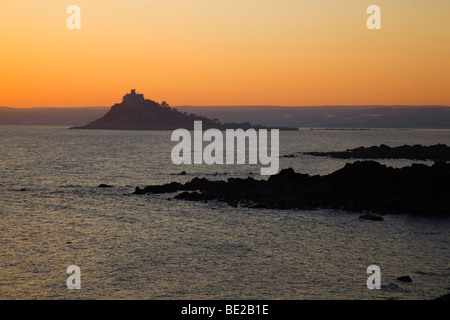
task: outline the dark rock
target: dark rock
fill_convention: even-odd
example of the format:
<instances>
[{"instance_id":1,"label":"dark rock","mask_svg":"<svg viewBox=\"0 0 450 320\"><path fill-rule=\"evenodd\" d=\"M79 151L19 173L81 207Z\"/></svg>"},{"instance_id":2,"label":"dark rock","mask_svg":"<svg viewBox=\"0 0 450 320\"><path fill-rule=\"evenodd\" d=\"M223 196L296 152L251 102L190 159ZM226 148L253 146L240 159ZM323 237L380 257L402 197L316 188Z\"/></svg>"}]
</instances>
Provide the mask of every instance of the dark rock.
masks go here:
<instances>
[{"instance_id":1,"label":"dark rock","mask_svg":"<svg viewBox=\"0 0 450 320\"><path fill-rule=\"evenodd\" d=\"M98 185L98 188L112 188L113 186L105 184L102 184Z\"/></svg>"},{"instance_id":2,"label":"dark rock","mask_svg":"<svg viewBox=\"0 0 450 320\"><path fill-rule=\"evenodd\" d=\"M182 175L186 175L186 171L183 171L179 174Z\"/></svg>"},{"instance_id":3,"label":"dark rock","mask_svg":"<svg viewBox=\"0 0 450 320\"><path fill-rule=\"evenodd\" d=\"M398 281L404 282L408 282L408 283L412 282L412 278L411 280L410 276L406 275L408 276L402 276L397 278Z\"/></svg>"},{"instance_id":4,"label":"dark rock","mask_svg":"<svg viewBox=\"0 0 450 320\"><path fill-rule=\"evenodd\" d=\"M450 293L448 294L446 294L435 299L436 300L440 300L449 301L450 299Z\"/></svg>"},{"instance_id":5,"label":"dark rock","mask_svg":"<svg viewBox=\"0 0 450 320\"><path fill-rule=\"evenodd\" d=\"M162 185L153 185L147 186L143 189L136 187L135 192L134 190L133 194L143 194L152 193L156 194L161 193L169 193L174 192L181 189L182 187L181 183L173 182L168 184Z\"/></svg>"},{"instance_id":6,"label":"dark rock","mask_svg":"<svg viewBox=\"0 0 450 320\"><path fill-rule=\"evenodd\" d=\"M27 189L26 188L22 188L18 191L27 191Z\"/></svg>"},{"instance_id":7,"label":"dark rock","mask_svg":"<svg viewBox=\"0 0 450 320\"><path fill-rule=\"evenodd\" d=\"M237 200L231 200L233 201L229 201L228 204L229 205L235 208L238 207L239 201Z\"/></svg>"},{"instance_id":8,"label":"dark rock","mask_svg":"<svg viewBox=\"0 0 450 320\"><path fill-rule=\"evenodd\" d=\"M142 194L146 194L147 192L145 190L138 187L136 187L134 192L132 193L134 194L138 194L138 195Z\"/></svg>"},{"instance_id":9,"label":"dark rock","mask_svg":"<svg viewBox=\"0 0 450 320\"><path fill-rule=\"evenodd\" d=\"M257 204L257 207L281 209L305 209L328 208L359 212L369 212L381 214L392 213L407 213L423 216L450 216L450 183L450 164L444 163L436 163L431 166L414 164L408 167L398 168L387 167L374 161L357 161L353 163L347 163L343 168L325 176L312 176L305 174L297 173L291 168L281 170L278 174L271 176L266 180L257 180L251 177L243 178L229 178L225 181L213 181L203 178L195 178L183 184L175 182L162 185L148 186L143 189L136 188L135 194L154 193L166 193L182 191L176 198L194 201L215 200L223 201L231 205ZM381 217L370 214L360 218L381 221Z\"/></svg>"},{"instance_id":10,"label":"dark rock","mask_svg":"<svg viewBox=\"0 0 450 320\"><path fill-rule=\"evenodd\" d=\"M362 219L376 221L381 221L385 220L381 217L376 215L368 214L364 214L366 215L359 216L359 219Z\"/></svg>"},{"instance_id":11,"label":"dark rock","mask_svg":"<svg viewBox=\"0 0 450 320\"><path fill-rule=\"evenodd\" d=\"M317 156L329 156L335 158L348 159L352 158L365 159L401 159L424 160L446 161L450 160L450 148L444 144L439 144L430 146L414 145L413 146L407 145L396 147L390 147L383 144L379 146L365 147L360 147L344 151L330 152L306 152L305 154Z\"/></svg>"},{"instance_id":12,"label":"dark rock","mask_svg":"<svg viewBox=\"0 0 450 320\"><path fill-rule=\"evenodd\" d=\"M196 192L188 192L186 191L181 193L174 197L177 199L182 199L192 201L197 201L202 200L202 197L200 193Z\"/></svg>"}]
</instances>

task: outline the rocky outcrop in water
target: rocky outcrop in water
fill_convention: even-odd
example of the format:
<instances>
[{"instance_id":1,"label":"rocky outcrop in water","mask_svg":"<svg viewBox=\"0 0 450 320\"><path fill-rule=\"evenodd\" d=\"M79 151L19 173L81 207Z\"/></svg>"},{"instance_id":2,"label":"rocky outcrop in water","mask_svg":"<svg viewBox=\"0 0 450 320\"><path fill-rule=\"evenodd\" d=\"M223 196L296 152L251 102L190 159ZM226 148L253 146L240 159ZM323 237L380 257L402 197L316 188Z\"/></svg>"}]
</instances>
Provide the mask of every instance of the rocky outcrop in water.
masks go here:
<instances>
[{"instance_id":1,"label":"rocky outcrop in water","mask_svg":"<svg viewBox=\"0 0 450 320\"><path fill-rule=\"evenodd\" d=\"M101 183L103 184L98 185L98 188L113 188L113 186L111 185L105 184Z\"/></svg>"},{"instance_id":2,"label":"rocky outcrop in water","mask_svg":"<svg viewBox=\"0 0 450 320\"><path fill-rule=\"evenodd\" d=\"M354 158L363 159L400 159L423 160L441 160L446 161L450 160L450 147L444 144L436 144L438 145L427 146L417 145L409 146L411 145L406 145L395 147L391 147L384 145L368 147L361 147L353 149L347 149L346 151L324 152L306 152L305 154L316 156L327 156L335 158L346 159ZM284 157L288 157L292 155L287 155Z\"/></svg>"},{"instance_id":3,"label":"rocky outcrop in water","mask_svg":"<svg viewBox=\"0 0 450 320\"><path fill-rule=\"evenodd\" d=\"M405 282L409 283L413 281L412 280L410 276L406 275L407 276L401 276L397 278L398 281Z\"/></svg>"},{"instance_id":4,"label":"rocky outcrop in water","mask_svg":"<svg viewBox=\"0 0 450 320\"><path fill-rule=\"evenodd\" d=\"M161 185L148 186L142 189L137 187L134 194L181 192L174 198L194 201L217 200L226 202L230 205L258 208L291 209L304 209L329 208L360 212L364 211L378 213L407 213L424 216L445 215L450 215L450 164L438 162L431 166L416 164L408 167L398 168L387 167L374 161L358 161L351 164L346 164L343 168L325 176L312 176L295 172L291 168L285 169L265 180L258 180L250 177L245 179L239 178L230 178L226 181L213 181L203 178L195 178L188 182L183 184L177 182Z\"/></svg>"}]
</instances>

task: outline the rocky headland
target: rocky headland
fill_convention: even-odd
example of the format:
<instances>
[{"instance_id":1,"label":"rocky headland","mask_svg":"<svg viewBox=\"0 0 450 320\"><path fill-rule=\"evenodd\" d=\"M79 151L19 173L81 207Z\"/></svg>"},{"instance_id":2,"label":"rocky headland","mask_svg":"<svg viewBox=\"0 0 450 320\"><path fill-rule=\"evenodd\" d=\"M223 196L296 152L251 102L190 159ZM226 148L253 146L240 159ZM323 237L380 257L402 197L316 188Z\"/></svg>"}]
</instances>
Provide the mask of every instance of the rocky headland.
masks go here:
<instances>
[{"instance_id":1,"label":"rocky headland","mask_svg":"<svg viewBox=\"0 0 450 320\"><path fill-rule=\"evenodd\" d=\"M266 180L260 180L250 177L245 179L239 178L230 178L225 181L211 181L205 178L195 178L188 182L183 184L176 182L160 185L151 185L144 188L136 187L134 194L150 194L179 192L173 198L194 201L203 201L214 200L223 201L232 206L239 206L257 208L284 209L305 209L328 208L359 212L365 212L382 214L393 213L406 213L422 216L450 216L450 164L443 162L436 162L432 165L414 164L410 166L401 168L392 168L374 161L358 161L354 163L348 163L341 169L324 176L296 173L292 168L281 170L278 174L271 176ZM373 218L368 215L362 218Z\"/></svg>"},{"instance_id":2,"label":"rocky headland","mask_svg":"<svg viewBox=\"0 0 450 320\"><path fill-rule=\"evenodd\" d=\"M334 158L347 159L400 159L423 160L439 160L450 161L450 147L444 144L438 144L429 146L415 145L406 145L395 147L390 147L383 144L379 146L365 147L360 147L352 149L348 149L345 151L321 152L305 152L305 154L316 156L326 156ZM287 157L294 156L293 154L284 156Z\"/></svg>"}]
</instances>

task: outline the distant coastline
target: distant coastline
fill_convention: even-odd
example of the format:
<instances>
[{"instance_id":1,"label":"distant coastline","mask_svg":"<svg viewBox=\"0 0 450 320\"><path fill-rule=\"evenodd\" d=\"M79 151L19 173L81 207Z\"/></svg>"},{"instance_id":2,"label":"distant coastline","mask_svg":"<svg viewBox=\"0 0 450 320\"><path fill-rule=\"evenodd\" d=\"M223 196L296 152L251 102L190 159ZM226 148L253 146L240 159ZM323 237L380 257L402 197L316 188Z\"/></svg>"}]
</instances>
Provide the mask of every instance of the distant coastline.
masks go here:
<instances>
[{"instance_id":1,"label":"distant coastline","mask_svg":"<svg viewBox=\"0 0 450 320\"><path fill-rule=\"evenodd\" d=\"M192 113L212 119L216 118L221 122L249 122L266 126L280 126L300 128L302 130L374 130L397 129L450 129L450 106L326 106L304 107L256 106L212 106L208 107L190 106L175 106L174 108L182 112ZM0 107L0 125L54 125L81 126L101 117L108 111L110 107L97 106L99 107L37 108L18 108Z\"/></svg>"}]
</instances>

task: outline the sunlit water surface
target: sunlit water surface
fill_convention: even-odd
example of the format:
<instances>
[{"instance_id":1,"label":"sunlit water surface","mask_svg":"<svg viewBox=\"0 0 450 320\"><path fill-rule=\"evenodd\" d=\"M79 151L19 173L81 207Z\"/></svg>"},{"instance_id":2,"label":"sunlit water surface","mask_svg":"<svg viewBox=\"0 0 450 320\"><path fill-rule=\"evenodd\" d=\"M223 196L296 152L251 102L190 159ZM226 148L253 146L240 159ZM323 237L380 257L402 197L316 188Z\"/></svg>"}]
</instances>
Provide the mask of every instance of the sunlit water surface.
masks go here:
<instances>
[{"instance_id":1,"label":"sunlit water surface","mask_svg":"<svg viewBox=\"0 0 450 320\"><path fill-rule=\"evenodd\" d=\"M225 179L230 176L247 177L251 171L257 178L260 166L238 165L207 166L203 165L174 166L169 157L175 143L170 142L170 131L112 131L68 130L62 127L40 126L0 126L0 299L433 299L450 291L450 219L417 218L406 215L386 215L383 222L360 220L358 213L329 210L304 211L233 208L219 202L199 203L168 199L174 194L139 196L131 195L135 187L174 181L185 182L197 176L212 179ZM306 130L297 132L280 132L280 155L296 152L343 150L360 146L445 143L450 146L450 131L378 130L364 131L326 130ZM313 174L328 174L344 166L347 161L301 155L295 158L280 158L280 168L292 167L298 172ZM366 285L368 265L377 264L382 271L382 290L369 290ZM81 290L68 290L66 269L70 264L81 267ZM409 160L381 161L396 168L411 164ZM399 282L396 278L408 274L413 280L412 284ZM97 188L100 183L114 185L109 189ZM183 169L187 175L178 175Z\"/></svg>"}]
</instances>

